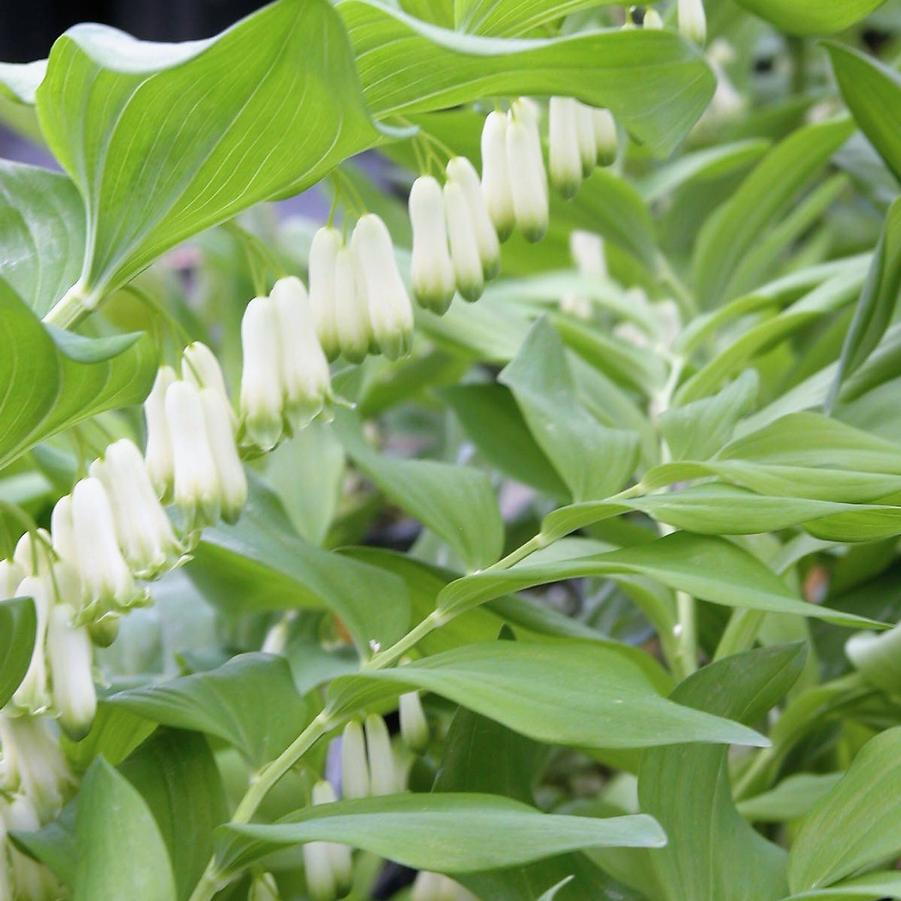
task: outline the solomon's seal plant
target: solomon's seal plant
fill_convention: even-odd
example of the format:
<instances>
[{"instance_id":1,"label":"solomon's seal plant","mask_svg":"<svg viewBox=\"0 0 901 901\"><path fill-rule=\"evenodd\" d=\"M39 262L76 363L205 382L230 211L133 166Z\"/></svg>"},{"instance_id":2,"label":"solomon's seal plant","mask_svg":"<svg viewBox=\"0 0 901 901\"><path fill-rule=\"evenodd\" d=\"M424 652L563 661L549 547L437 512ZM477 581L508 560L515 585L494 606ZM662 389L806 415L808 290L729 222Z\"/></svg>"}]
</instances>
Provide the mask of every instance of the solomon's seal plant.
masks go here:
<instances>
[{"instance_id":1,"label":"solomon's seal plant","mask_svg":"<svg viewBox=\"0 0 901 901\"><path fill-rule=\"evenodd\" d=\"M901 898L901 559L901 200L901 10L895 1L680 0L651 7L525 0L277 0L218 36L187 44L150 44L96 24L63 33L44 62L0 65L0 118L53 153L60 171L0 160L0 900L175 901L377 898L420 901L767 901ZM311 188L330 201L327 219L307 219L280 202Z\"/></svg>"}]
</instances>

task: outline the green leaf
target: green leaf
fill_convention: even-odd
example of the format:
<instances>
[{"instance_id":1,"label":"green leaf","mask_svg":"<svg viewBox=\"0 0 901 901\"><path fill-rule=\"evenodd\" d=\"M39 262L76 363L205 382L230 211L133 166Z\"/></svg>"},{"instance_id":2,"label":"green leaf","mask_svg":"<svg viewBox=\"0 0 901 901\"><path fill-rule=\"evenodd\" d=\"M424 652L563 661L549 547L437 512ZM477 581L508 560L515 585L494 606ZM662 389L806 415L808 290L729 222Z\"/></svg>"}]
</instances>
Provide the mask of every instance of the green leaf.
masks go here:
<instances>
[{"instance_id":1,"label":"green leaf","mask_svg":"<svg viewBox=\"0 0 901 901\"><path fill-rule=\"evenodd\" d=\"M30 856L45 864L64 885L70 888L74 885L79 861L79 852L76 830L77 800L72 800L63 809L58 817L34 832L17 832L11 833L12 842Z\"/></svg>"},{"instance_id":2,"label":"green leaf","mask_svg":"<svg viewBox=\"0 0 901 901\"><path fill-rule=\"evenodd\" d=\"M854 901L879 901L886 898L901 899L901 874L896 871L871 873L845 881L825 889L794 894L784 901L801 901L801 899L819 899L819 901L839 901L850 897Z\"/></svg>"},{"instance_id":3,"label":"green leaf","mask_svg":"<svg viewBox=\"0 0 901 901\"><path fill-rule=\"evenodd\" d=\"M216 669L181 677L154 685L119 692L109 698L108 703L155 722L176 728L199 731L218 737L235 747L256 767L273 759L300 733L312 716L309 706L296 691L288 663L284 658L260 653L239 654Z\"/></svg>"},{"instance_id":4,"label":"green leaf","mask_svg":"<svg viewBox=\"0 0 901 901\"><path fill-rule=\"evenodd\" d=\"M639 575L649 577L677 591L683 591L697 598L728 606L786 613L822 619L835 624L856 627L873 622L854 615L801 601L774 573L746 551L723 539L677 532L647 544L615 551L537 564L521 563L507 570L470 575L448 585L438 597L438 609L455 612L469 608L501 595L533 586L575 578L589 577L602 578L623 575Z\"/></svg>"},{"instance_id":5,"label":"green leaf","mask_svg":"<svg viewBox=\"0 0 901 901\"><path fill-rule=\"evenodd\" d=\"M120 901L124 898L138 898L142 901L174 901L177 897L171 864L160 832L147 805L137 790L121 775L99 757L87 773L81 787L76 825L78 858L74 890L74 901Z\"/></svg>"},{"instance_id":6,"label":"green leaf","mask_svg":"<svg viewBox=\"0 0 901 901\"><path fill-rule=\"evenodd\" d=\"M206 739L197 733L168 730L159 730L120 766L119 771L141 794L157 824L171 860L179 899L187 900L213 852L213 830L229 818L222 780Z\"/></svg>"},{"instance_id":7,"label":"green leaf","mask_svg":"<svg viewBox=\"0 0 901 901\"><path fill-rule=\"evenodd\" d=\"M480 794L433 793L386 796L308 807L270 825L227 825L219 831L228 839L223 852L226 866L244 865L273 850L303 842L327 840L351 845L414 868L454 874L511 866L578 849L605 846L660 847L667 839L652 818L641 815L602 819L545 814L512 799Z\"/></svg>"},{"instance_id":8,"label":"green leaf","mask_svg":"<svg viewBox=\"0 0 901 901\"><path fill-rule=\"evenodd\" d=\"M845 30L866 17L884 3L886 0L843 0L837 3L823 2L819 0L737 0L742 7L775 25L779 30L794 35L817 35L837 33Z\"/></svg>"},{"instance_id":9,"label":"green leaf","mask_svg":"<svg viewBox=\"0 0 901 901\"><path fill-rule=\"evenodd\" d=\"M35 100L35 94L46 73L47 60L38 60L33 62L24 64L8 63L0 63L0 94L19 104L33 104Z\"/></svg>"},{"instance_id":10,"label":"green leaf","mask_svg":"<svg viewBox=\"0 0 901 901\"><path fill-rule=\"evenodd\" d=\"M845 654L867 682L890 694L894 694L901 691L901 660L898 652L901 641L901 626L897 625L890 630L879 635L869 632L857 633L845 644Z\"/></svg>"},{"instance_id":11,"label":"green leaf","mask_svg":"<svg viewBox=\"0 0 901 901\"><path fill-rule=\"evenodd\" d=\"M714 88L714 77L696 48L672 32L647 30L592 32L550 39L509 41L461 34L424 23L377 0L343 0L337 5L350 34L367 103L374 116L405 115L450 107L491 95L574 95L585 102L610 109L629 131L658 155L667 155L681 140L706 107ZM403 67L398 66L398 46L403 47Z\"/></svg>"},{"instance_id":12,"label":"green leaf","mask_svg":"<svg viewBox=\"0 0 901 901\"><path fill-rule=\"evenodd\" d=\"M237 524L230 526L222 523L206 531L187 572L211 603L235 613L301 608L327 609L339 617L348 630L361 654L369 654L371 640L387 646L402 636L409 626L409 603L403 584L397 577L368 565L343 558L307 543L296 533L275 493L258 479L252 479L248 505ZM373 597L379 598L379 604L373 604Z\"/></svg>"},{"instance_id":13,"label":"green leaf","mask_svg":"<svg viewBox=\"0 0 901 901\"><path fill-rule=\"evenodd\" d=\"M818 171L853 132L853 122L845 118L807 126L795 132L771 150L742 183L738 190L706 220L697 243L693 263L694 280L700 302L704 307L712 307L734 296L732 280L738 267L760 239L761 233L788 209L797 192Z\"/></svg>"},{"instance_id":14,"label":"green leaf","mask_svg":"<svg viewBox=\"0 0 901 901\"><path fill-rule=\"evenodd\" d=\"M85 211L75 184L66 175L0 159L0 275L39 316L43 316L77 279L80 274L85 245Z\"/></svg>"},{"instance_id":15,"label":"green leaf","mask_svg":"<svg viewBox=\"0 0 901 901\"><path fill-rule=\"evenodd\" d=\"M508 37L522 35L542 25L562 19L566 16L581 9L599 5L598 0L455 0L455 21L457 29L467 33ZM600 0L602 4L613 0Z\"/></svg>"},{"instance_id":16,"label":"green leaf","mask_svg":"<svg viewBox=\"0 0 901 901\"><path fill-rule=\"evenodd\" d=\"M845 776L805 819L789 856L789 882L793 893L826 887L865 868L889 859L901 852L901 813L897 801L901 786L901 727L895 727L879 734L866 743L854 759Z\"/></svg>"},{"instance_id":17,"label":"green leaf","mask_svg":"<svg viewBox=\"0 0 901 901\"><path fill-rule=\"evenodd\" d=\"M895 200L889 208L880 238L874 253L869 272L858 302L853 320L845 338L841 356L827 403L827 409L833 406L843 382L869 359L885 334L901 295L901 198Z\"/></svg>"},{"instance_id":18,"label":"green leaf","mask_svg":"<svg viewBox=\"0 0 901 901\"><path fill-rule=\"evenodd\" d=\"M19 686L27 671L31 660L37 627L35 605L31 598L0 599L0 708L6 705Z\"/></svg>"},{"instance_id":19,"label":"green leaf","mask_svg":"<svg viewBox=\"0 0 901 901\"><path fill-rule=\"evenodd\" d=\"M897 126L897 111L901 102L901 75L895 70L876 60L866 56L850 47L829 42L825 45L829 54L840 91L856 122L899 181L901 181L901 134Z\"/></svg>"},{"instance_id":20,"label":"green leaf","mask_svg":"<svg viewBox=\"0 0 901 901\"><path fill-rule=\"evenodd\" d=\"M807 814L815 804L831 790L842 777L840 773L819 774L799 773L786 777L773 789L739 802L738 807L739 812L746 820L761 822L785 822L797 819Z\"/></svg>"},{"instance_id":21,"label":"green leaf","mask_svg":"<svg viewBox=\"0 0 901 901\"><path fill-rule=\"evenodd\" d=\"M605 428L579 404L560 338L548 322L542 318L530 331L517 356L500 374L499 380L511 390L536 441L555 466L576 501L607 497L620 489L634 470L638 455L638 437L635 433ZM603 466L592 465L600 457L605 461Z\"/></svg>"},{"instance_id":22,"label":"green leaf","mask_svg":"<svg viewBox=\"0 0 901 901\"><path fill-rule=\"evenodd\" d=\"M454 550L469 569L478 569L493 563L500 555L503 545L503 524L491 482L487 474L474 468L435 461L399 459L380 454L367 443L357 418L350 411L337 412L335 423L337 434L357 466L388 498L413 515L442 539Z\"/></svg>"},{"instance_id":23,"label":"green leaf","mask_svg":"<svg viewBox=\"0 0 901 901\"><path fill-rule=\"evenodd\" d=\"M97 711L88 734L78 742L73 742L63 737L62 741L68 759L76 771L83 773L99 755L112 765L117 766L151 735L156 728L156 724L149 721L142 716L136 715L102 697L98 704Z\"/></svg>"},{"instance_id":24,"label":"green leaf","mask_svg":"<svg viewBox=\"0 0 901 901\"><path fill-rule=\"evenodd\" d=\"M603 748L644 747L683 741L702 741L758 745L766 740L748 728L675 705L660 695L645 672L624 654L607 645L573 639L563 642L504 641L466 646L442 653L393 669L370 671L336 679L331 685L328 709L335 716L416 688L433 692L538 741L582 747Z\"/></svg>"},{"instance_id":25,"label":"green leaf","mask_svg":"<svg viewBox=\"0 0 901 901\"><path fill-rule=\"evenodd\" d=\"M53 44L45 77L37 93L37 109L47 142L82 194L88 211L88 250L78 288L89 303L127 281L168 248L262 200L294 193L315 182L344 158L377 142L380 137L365 109L347 38L338 16L325 0L278 0L212 39L178 44L140 42L117 30L97 25L75 25Z\"/></svg>"},{"instance_id":26,"label":"green leaf","mask_svg":"<svg viewBox=\"0 0 901 901\"><path fill-rule=\"evenodd\" d=\"M155 374L157 356L149 338L134 334L105 339L90 339L44 326L31 310L0 279L0 384L4 385L0 408L0 467L5 466L39 441L105 410L141 402L149 391Z\"/></svg>"},{"instance_id":27,"label":"green leaf","mask_svg":"<svg viewBox=\"0 0 901 901\"><path fill-rule=\"evenodd\" d=\"M759 835L739 814L732 799L726 749L696 745L685 745L645 752L639 775L639 804L660 819L670 839L667 848L645 858L670 901L736 901L778 899L785 893L785 852ZM802 671L806 650L801 644L763 649L729 657L704 668L677 687L672 696L679 703L744 722L754 722L767 713L792 686Z\"/></svg>"}]
</instances>

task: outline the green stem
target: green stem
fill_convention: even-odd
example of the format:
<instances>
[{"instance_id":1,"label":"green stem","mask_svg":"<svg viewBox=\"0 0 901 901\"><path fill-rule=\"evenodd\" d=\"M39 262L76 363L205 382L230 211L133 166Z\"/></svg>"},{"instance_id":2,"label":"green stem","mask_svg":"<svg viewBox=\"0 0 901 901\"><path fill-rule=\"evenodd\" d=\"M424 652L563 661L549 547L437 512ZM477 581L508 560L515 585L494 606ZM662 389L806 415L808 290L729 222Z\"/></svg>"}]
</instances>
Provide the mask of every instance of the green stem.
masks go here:
<instances>
[{"instance_id":1,"label":"green stem","mask_svg":"<svg viewBox=\"0 0 901 901\"><path fill-rule=\"evenodd\" d=\"M752 647L765 618L764 611L748 609L735 609L732 614L714 654L714 661L748 650Z\"/></svg>"},{"instance_id":2,"label":"green stem","mask_svg":"<svg viewBox=\"0 0 901 901\"><path fill-rule=\"evenodd\" d=\"M43 322L65 329L69 329L77 325L95 309L100 299L96 293L86 291L80 281L76 282L50 310L43 318Z\"/></svg>"}]
</instances>

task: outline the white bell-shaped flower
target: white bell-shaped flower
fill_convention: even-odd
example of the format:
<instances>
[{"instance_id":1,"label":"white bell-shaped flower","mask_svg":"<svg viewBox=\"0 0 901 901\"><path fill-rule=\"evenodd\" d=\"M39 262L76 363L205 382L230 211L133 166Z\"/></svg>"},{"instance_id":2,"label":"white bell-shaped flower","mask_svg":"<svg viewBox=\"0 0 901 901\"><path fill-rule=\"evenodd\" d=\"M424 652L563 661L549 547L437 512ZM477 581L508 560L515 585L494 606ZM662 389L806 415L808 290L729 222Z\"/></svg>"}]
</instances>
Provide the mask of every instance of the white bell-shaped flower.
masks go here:
<instances>
[{"instance_id":1,"label":"white bell-shaped flower","mask_svg":"<svg viewBox=\"0 0 901 901\"><path fill-rule=\"evenodd\" d=\"M32 801L42 822L52 819L60 810L65 792L73 780L59 743L54 724L47 716L11 716L0 712L0 743L3 749L6 788L18 789Z\"/></svg>"},{"instance_id":2,"label":"white bell-shaped flower","mask_svg":"<svg viewBox=\"0 0 901 901\"><path fill-rule=\"evenodd\" d=\"M392 361L409 353L412 339L413 325L413 312L411 303L397 266L393 244L389 231L380 217L371 213L360 217L353 231L351 245L358 274L365 286L372 335L381 353Z\"/></svg>"},{"instance_id":3,"label":"white bell-shaped flower","mask_svg":"<svg viewBox=\"0 0 901 901\"><path fill-rule=\"evenodd\" d=\"M72 510L72 500L71 495L64 495L56 503L51 513L51 534L53 550L61 558L77 565L77 551Z\"/></svg>"},{"instance_id":4,"label":"white bell-shaped flower","mask_svg":"<svg viewBox=\"0 0 901 901\"><path fill-rule=\"evenodd\" d=\"M96 711L97 700L92 674L92 644L87 628L75 625L75 610L67 604L55 604L50 613L47 637L47 657L49 663L53 705L59 716L60 723L67 735L77 741L84 737L89 730Z\"/></svg>"},{"instance_id":5,"label":"white bell-shaped flower","mask_svg":"<svg viewBox=\"0 0 901 901\"><path fill-rule=\"evenodd\" d=\"M570 233L569 246L571 256L579 272L584 275L605 279L608 275L603 239L596 233L576 229Z\"/></svg>"},{"instance_id":6,"label":"white bell-shaped flower","mask_svg":"<svg viewBox=\"0 0 901 901\"><path fill-rule=\"evenodd\" d=\"M38 529L34 532L27 532L21 536L16 545L13 555L13 560L25 575L44 575L49 574L52 561L50 551L53 542L50 535L45 529Z\"/></svg>"},{"instance_id":7,"label":"white bell-shaped flower","mask_svg":"<svg viewBox=\"0 0 901 901\"><path fill-rule=\"evenodd\" d=\"M618 151L618 136L615 119L608 109L594 108L592 112L597 150L597 161L600 166L609 166L615 161Z\"/></svg>"},{"instance_id":8,"label":"white bell-shaped flower","mask_svg":"<svg viewBox=\"0 0 901 901\"><path fill-rule=\"evenodd\" d=\"M242 321L241 331L243 358L240 404L245 433L251 443L264 451L271 450L280 440L283 429L282 407L284 391L281 375L279 320L274 302L268 297L255 297L247 306Z\"/></svg>"},{"instance_id":9,"label":"white bell-shaped flower","mask_svg":"<svg viewBox=\"0 0 901 901\"><path fill-rule=\"evenodd\" d=\"M549 171L552 184L567 199L575 195L580 185L582 176L582 167L578 137L578 104L574 99L566 97L551 97L549 105Z\"/></svg>"},{"instance_id":10,"label":"white bell-shaped flower","mask_svg":"<svg viewBox=\"0 0 901 901\"><path fill-rule=\"evenodd\" d=\"M293 276L278 280L272 289L271 298L276 308L279 323L280 341L280 357L287 415L295 428L303 428L324 410L332 398L329 365L318 339L307 292L301 280Z\"/></svg>"},{"instance_id":11,"label":"white bell-shaped flower","mask_svg":"<svg viewBox=\"0 0 901 901\"><path fill-rule=\"evenodd\" d=\"M220 393L235 425L237 426L237 418L233 411L224 376L221 366L215 355L206 344L196 340L184 349L182 360L182 374L183 378L194 383L199 388L210 388Z\"/></svg>"},{"instance_id":12,"label":"white bell-shaped flower","mask_svg":"<svg viewBox=\"0 0 901 901\"><path fill-rule=\"evenodd\" d=\"M678 0L677 7L678 29L683 36L699 45L703 45L706 40L706 18L703 0Z\"/></svg>"},{"instance_id":13,"label":"white bell-shaped flower","mask_svg":"<svg viewBox=\"0 0 901 901\"><path fill-rule=\"evenodd\" d=\"M146 441L145 460L149 477L159 498L168 499L171 495L174 475L172 449L165 407L165 398L168 387L177 379L174 370L168 366L164 366L159 369L153 386L144 404L144 410L146 426Z\"/></svg>"},{"instance_id":14,"label":"white bell-shaped flower","mask_svg":"<svg viewBox=\"0 0 901 901\"><path fill-rule=\"evenodd\" d=\"M174 500L185 515L189 531L199 529L216 521L219 517L221 497L218 474L206 427L200 392L194 384L184 381L177 381L170 386L166 398L166 412L173 444L174 474Z\"/></svg>"},{"instance_id":15,"label":"white bell-shaped flower","mask_svg":"<svg viewBox=\"0 0 901 901\"><path fill-rule=\"evenodd\" d=\"M319 228L315 234L310 247L308 263L309 285L309 298L316 330L320 345L329 360L333 360L340 354L340 346L337 322L336 261L338 253L344 244L339 230L329 227Z\"/></svg>"},{"instance_id":16,"label":"white bell-shaped flower","mask_svg":"<svg viewBox=\"0 0 901 901\"><path fill-rule=\"evenodd\" d=\"M546 176L537 121L537 114L534 104L525 97L512 103L507 131L507 159L517 227L528 241L536 242L542 239L547 230L549 217L549 200Z\"/></svg>"},{"instance_id":17,"label":"white bell-shaped flower","mask_svg":"<svg viewBox=\"0 0 901 901\"><path fill-rule=\"evenodd\" d=\"M318 901L332 901L347 894L352 884L352 860L351 849L346 845L330 842L310 842L303 845L303 853L307 883L312 897ZM327 780L321 780L314 785L312 793L313 806L335 802L336 798L333 788Z\"/></svg>"},{"instance_id":18,"label":"white bell-shaped flower","mask_svg":"<svg viewBox=\"0 0 901 901\"><path fill-rule=\"evenodd\" d=\"M399 790L399 781L390 736L384 719L376 714L369 714L365 720L365 730L370 772L370 791L373 796L393 794Z\"/></svg>"},{"instance_id":19,"label":"white bell-shaped flower","mask_svg":"<svg viewBox=\"0 0 901 901\"><path fill-rule=\"evenodd\" d=\"M449 249L442 188L436 179L430 176L421 176L415 180L411 188L408 205L412 228L413 240L411 267L411 280L413 293L420 305L440 315L448 309L455 291L455 277Z\"/></svg>"},{"instance_id":20,"label":"white bell-shaped flower","mask_svg":"<svg viewBox=\"0 0 901 901\"><path fill-rule=\"evenodd\" d=\"M341 247L337 253L335 263L335 296L336 328L340 353L348 362L359 363L365 359L373 342L372 328L370 322L366 286L353 253L349 247Z\"/></svg>"},{"instance_id":21,"label":"white bell-shaped flower","mask_svg":"<svg viewBox=\"0 0 901 901\"><path fill-rule=\"evenodd\" d=\"M112 508L119 545L130 568L142 578L152 578L167 568L180 553L181 549L170 522L153 488L144 460L135 444L128 439L121 439L107 446L104 458L93 461L90 467L90 474L102 483Z\"/></svg>"},{"instance_id":22,"label":"white bell-shaped flower","mask_svg":"<svg viewBox=\"0 0 901 901\"><path fill-rule=\"evenodd\" d=\"M598 153L594 124L593 112L592 108L577 102L576 107L576 129L581 168L583 178L589 177L596 166Z\"/></svg>"},{"instance_id":23,"label":"white bell-shaped flower","mask_svg":"<svg viewBox=\"0 0 901 901\"><path fill-rule=\"evenodd\" d=\"M370 775L364 733L362 725L359 721L353 720L346 725L342 733L341 746L341 778L342 798L347 799L364 798L370 796Z\"/></svg>"},{"instance_id":24,"label":"white bell-shaped flower","mask_svg":"<svg viewBox=\"0 0 901 901\"><path fill-rule=\"evenodd\" d=\"M12 702L14 707L33 713L39 712L47 707L50 701L48 688L45 649L45 642L50 612L54 601L52 580L49 575L25 577L15 590L16 597L30 597L34 605L36 620L35 639L29 664L24 677L13 695Z\"/></svg>"},{"instance_id":25,"label":"white bell-shaped flower","mask_svg":"<svg viewBox=\"0 0 901 901\"><path fill-rule=\"evenodd\" d=\"M503 242L509 237L515 226L515 213L506 145L507 137L508 119L506 115L498 111L492 111L486 118L481 137L482 176L481 183L487 209L495 228L498 239Z\"/></svg>"},{"instance_id":26,"label":"white bell-shaped flower","mask_svg":"<svg viewBox=\"0 0 901 901\"><path fill-rule=\"evenodd\" d=\"M423 708L419 692L415 691L399 695L399 716L401 737L409 749L416 752L421 752L428 746L429 738L429 726Z\"/></svg>"},{"instance_id":27,"label":"white bell-shaped flower","mask_svg":"<svg viewBox=\"0 0 901 901\"><path fill-rule=\"evenodd\" d=\"M25 572L23 568L13 560L10 559L0 560L0 601L14 597L16 589L25 576Z\"/></svg>"},{"instance_id":28,"label":"white bell-shaped flower","mask_svg":"<svg viewBox=\"0 0 901 901\"><path fill-rule=\"evenodd\" d=\"M467 157L457 156L448 161L446 171L448 180L458 182L462 188L469 208L485 278L493 278L500 268L500 248L497 234L487 208L478 173Z\"/></svg>"},{"instance_id":29,"label":"white bell-shaped flower","mask_svg":"<svg viewBox=\"0 0 901 901\"><path fill-rule=\"evenodd\" d=\"M444 197L446 220L452 259L458 291L463 298L471 302L478 300L484 289L484 271L470 208L463 187L456 181L448 181L444 187Z\"/></svg>"},{"instance_id":30,"label":"white bell-shaped flower","mask_svg":"<svg viewBox=\"0 0 901 901\"><path fill-rule=\"evenodd\" d=\"M93 476L77 482L72 493L72 513L77 559L77 567L81 580L86 605L94 611L104 612L112 609L128 607L138 596L131 571L119 547L114 515L108 495L101 481Z\"/></svg>"},{"instance_id":31,"label":"white bell-shaped flower","mask_svg":"<svg viewBox=\"0 0 901 901\"><path fill-rule=\"evenodd\" d=\"M207 438L217 473L221 516L228 523L236 522L247 501L248 489L247 480L237 447L230 414L230 407L217 390L203 387L200 393L204 424Z\"/></svg>"},{"instance_id":32,"label":"white bell-shaped flower","mask_svg":"<svg viewBox=\"0 0 901 901\"><path fill-rule=\"evenodd\" d=\"M644 14L643 24L643 28L651 30L662 30L664 27L664 23L659 13L656 9L651 8L646 10Z\"/></svg>"}]
</instances>

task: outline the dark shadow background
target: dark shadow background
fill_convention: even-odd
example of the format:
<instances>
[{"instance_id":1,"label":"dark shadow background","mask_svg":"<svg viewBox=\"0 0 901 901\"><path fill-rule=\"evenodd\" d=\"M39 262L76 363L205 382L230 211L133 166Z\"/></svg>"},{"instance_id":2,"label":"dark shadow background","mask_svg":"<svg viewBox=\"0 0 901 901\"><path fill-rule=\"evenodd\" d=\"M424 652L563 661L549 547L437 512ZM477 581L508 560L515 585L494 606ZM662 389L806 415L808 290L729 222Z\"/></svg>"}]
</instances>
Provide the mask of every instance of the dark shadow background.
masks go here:
<instances>
[{"instance_id":1,"label":"dark shadow background","mask_svg":"<svg viewBox=\"0 0 901 901\"><path fill-rule=\"evenodd\" d=\"M0 62L25 62L46 57L55 38L73 24L92 21L115 26L145 40L178 41L209 37L265 4L265 0L24 0L0 0Z\"/></svg>"}]
</instances>

